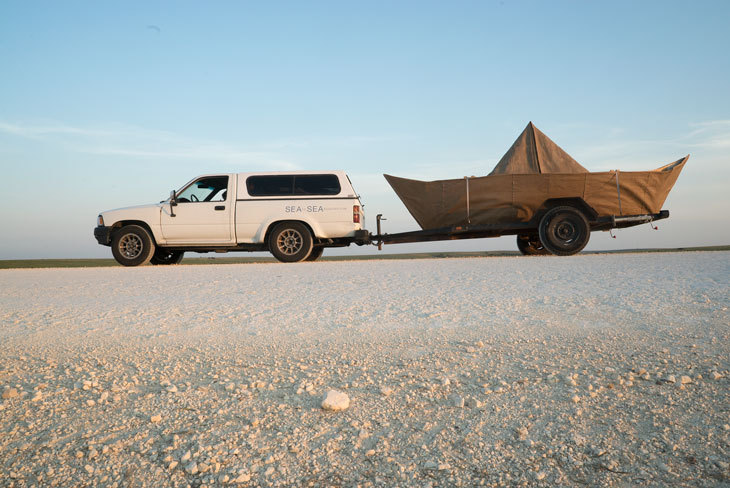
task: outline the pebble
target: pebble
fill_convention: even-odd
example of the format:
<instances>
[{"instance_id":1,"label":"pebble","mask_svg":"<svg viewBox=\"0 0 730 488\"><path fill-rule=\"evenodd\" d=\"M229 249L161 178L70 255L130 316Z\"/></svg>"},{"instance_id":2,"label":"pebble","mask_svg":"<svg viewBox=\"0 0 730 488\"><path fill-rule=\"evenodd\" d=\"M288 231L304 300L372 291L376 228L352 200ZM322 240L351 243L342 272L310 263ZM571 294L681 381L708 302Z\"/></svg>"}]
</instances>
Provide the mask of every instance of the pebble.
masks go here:
<instances>
[{"instance_id":1,"label":"pebble","mask_svg":"<svg viewBox=\"0 0 730 488\"><path fill-rule=\"evenodd\" d=\"M346 409L350 406L350 399L346 393L335 390L329 390L326 394L322 401L321 406L322 409L330 411L342 411Z\"/></svg>"},{"instance_id":2,"label":"pebble","mask_svg":"<svg viewBox=\"0 0 730 488\"><path fill-rule=\"evenodd\" d=\"M674 384L675 382L676 384L676 378L674 375L670 375L666 378L666 382Z\"/></svg>"},{"instance_id":3,"label":"pebble","mask_svg":"<svg viewBox=\"0 0 730 488\"><path fill-rule=\"evenodd\" d=\"M685 375L680 377L680 384L691 384L692 382L692 381L691 377Z\"/></svg>"},{"instance_id":4,"label":"pebble","mask_svg":"<svg viewBox=\"0 0 730 488\"><path fill-rule=\"evenodd\" d=\"M469 399L466 399L465 405L471 408L482 408L483 404L482 402L476 399L472 398L467 398Z\"/></svg>"},{"instance_id":5,"label":"pebble","mask_svg":"<svg viewBox=\"0 0 730 488\"><path fill-rule=\"evenodd\" d=\"M15 398L19 396L18 390L15 388L10 388L3 391L2 395L2 399L11 399Z\"/></svg>"},{"instance_id":6,"label":"pebble","mask_svg":"<svg viewBox=\"0 0 730 488\"><path fill-rule=\"evenodd\" d=\"M523 426L515 429L515 437L520 440L524 440L527 438L528 434L528 430L527 428Z\"/></svg>"},{"instance_id":7,"label":"pebble","mask_svg":"<svg viewBox=\"0 0 730 488\"><path fill-rule=\"evenodd\" d=\"M723 375L714 370L711 374L711 378L714 380L718 380L724 377L723 376Z\"/></svg>"},{"instance_id":8,"label":"pebble","mask_svg":"<svg viewBox=\"0 0 730 488\"><path fill-rule=\"evenodd\" d=\"M180 458L180 462L184 463L190 460L192 455L190 450L188 450L188 451L184 453L182 457Z\"/></svg>"},{"instance_id":9,"label":"pebble","mask_svg":"<svg viewBox=\"0 0 730 488\"><path fill-rule=\"evenodd\" d=\"M185 467L185 471L188 473L193 475L198 473L198 468L197 463L195 461L188 463Z\"/></svg>"},{"instance_id":10,"label":"pebble","mask_svg":"<svg viewBox=\"0 0 730 488\"><path fill-rule=\"evenodd\" d=\"M157 414L150 417L150 421L153 423L157 423L161 422L162 418L163 417L159 414Z\"/></svg>"},{"instance_id":11,"label":"pebble","mask_svg":"<svg viewBox=\"0 0 730 488\"><path fill-rule=\"evenodd\" d=\"M389 396L393 393L393 389L389 387L382 387L380 390L381 395L385 396Z\"/></svg>"}]
</instances>

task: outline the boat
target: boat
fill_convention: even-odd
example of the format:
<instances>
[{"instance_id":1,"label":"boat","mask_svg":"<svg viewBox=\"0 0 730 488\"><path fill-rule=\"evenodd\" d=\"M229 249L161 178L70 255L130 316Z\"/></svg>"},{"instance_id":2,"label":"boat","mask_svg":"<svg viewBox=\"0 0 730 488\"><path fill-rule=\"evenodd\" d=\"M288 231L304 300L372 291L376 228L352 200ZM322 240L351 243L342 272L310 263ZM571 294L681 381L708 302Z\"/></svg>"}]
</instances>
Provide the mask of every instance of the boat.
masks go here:
<instances>
[{"instance_id":1,"label":"boat","mask_svg":"<svg viewBox=\"0 0 730 488\"><path fill-rule=\"evenodd\" d=\"M630 226L625 224L644 223L647 219L628 219L637 216L653 216L649 220L668 217L668 212L661 213L661 209L690 155L650 171L618 171L590 172L580 164L530 122L489 175L432 181L423 181L398 177L386 174L384 176L422 230L469 226L501 226L506 229L517 228L523 239L531 238L538 245L539 223L549 210L557 206L567 206L575 208L584 215L592 230ZM531 223L535 226L515 225Z\"/></svg>"}]
</instances>

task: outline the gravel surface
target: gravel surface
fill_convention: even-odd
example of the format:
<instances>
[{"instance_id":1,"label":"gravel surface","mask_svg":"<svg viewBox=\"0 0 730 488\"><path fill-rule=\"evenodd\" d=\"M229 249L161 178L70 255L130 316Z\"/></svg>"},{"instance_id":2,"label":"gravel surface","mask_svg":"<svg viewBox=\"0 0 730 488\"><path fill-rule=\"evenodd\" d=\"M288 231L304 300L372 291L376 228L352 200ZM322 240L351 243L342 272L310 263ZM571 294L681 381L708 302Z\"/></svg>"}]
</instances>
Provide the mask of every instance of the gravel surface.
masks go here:
<instances>
[{"instance_id":1,"label":"gravel surface","mask_svg":"<svg viewBox=\"0 0 730 488\"><path fill-rule=\"evenodd\" d=\"M730 486L730 251L517 258L490 258L229 265L0 271L0 486L475 486L527 485L532 486Z\"/></svg>"}]
</instances>

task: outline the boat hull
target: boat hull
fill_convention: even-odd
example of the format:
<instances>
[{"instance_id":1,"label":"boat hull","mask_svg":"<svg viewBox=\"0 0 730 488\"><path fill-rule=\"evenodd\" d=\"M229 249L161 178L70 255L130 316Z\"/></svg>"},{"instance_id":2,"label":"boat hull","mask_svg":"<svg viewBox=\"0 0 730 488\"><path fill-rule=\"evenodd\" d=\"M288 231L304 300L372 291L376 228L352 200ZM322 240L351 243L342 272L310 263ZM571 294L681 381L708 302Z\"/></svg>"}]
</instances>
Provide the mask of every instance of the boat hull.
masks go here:
<instances>
[{"instance_id":1,"label":"boat hull","mask_svg":"<svg viewBox=\"0 0 730 488\"><path fill-rule=\"evenodd\" d=\"M471 224L495 224L513 222L530 222L547 200L560 199L581 199L595 211L598 216L614 216L658 213L687 161L689 156L652 171L626 172L615 171L590 173L501 174L452 180L424 181L401 178L389 175L384 176L422 229Z\"/></svg>"}]
</instances>

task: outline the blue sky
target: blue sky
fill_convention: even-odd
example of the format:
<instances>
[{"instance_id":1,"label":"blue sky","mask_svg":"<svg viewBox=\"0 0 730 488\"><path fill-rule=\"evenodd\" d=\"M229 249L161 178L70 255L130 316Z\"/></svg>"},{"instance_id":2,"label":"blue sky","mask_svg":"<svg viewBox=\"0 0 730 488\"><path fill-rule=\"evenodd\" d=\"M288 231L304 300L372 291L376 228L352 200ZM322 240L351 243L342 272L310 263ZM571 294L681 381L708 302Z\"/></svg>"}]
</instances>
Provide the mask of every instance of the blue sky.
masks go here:
<instances>
[{"instance_id":1,"label":"blue sky","mask_svg":"<svg viewBox=\"0 0 730 488\"><path fill-rule=\"evenodd\" d=\"M617 240L604 233L593 233L588 249L730 244L730 30L730 1L671 2L486 1L250 2L41 2L4 0L0 5L0 164L6 181L0 218L3 228L0 258L109 257L109 249L98 245L91 234L99 210L158 201L197 174L272 169L346 169L365 204L370 228L377 213L386 214L390 233L418 228L382 177L382 172L418 179L440 179L487 174L530 120L589 170L649 170L691 153L689 162L665 205L673 215L655 232L646 226L619 231ZM514 249L514 237L495 239L389 247L388 251Z\"/></svg>"}]
</instances>

